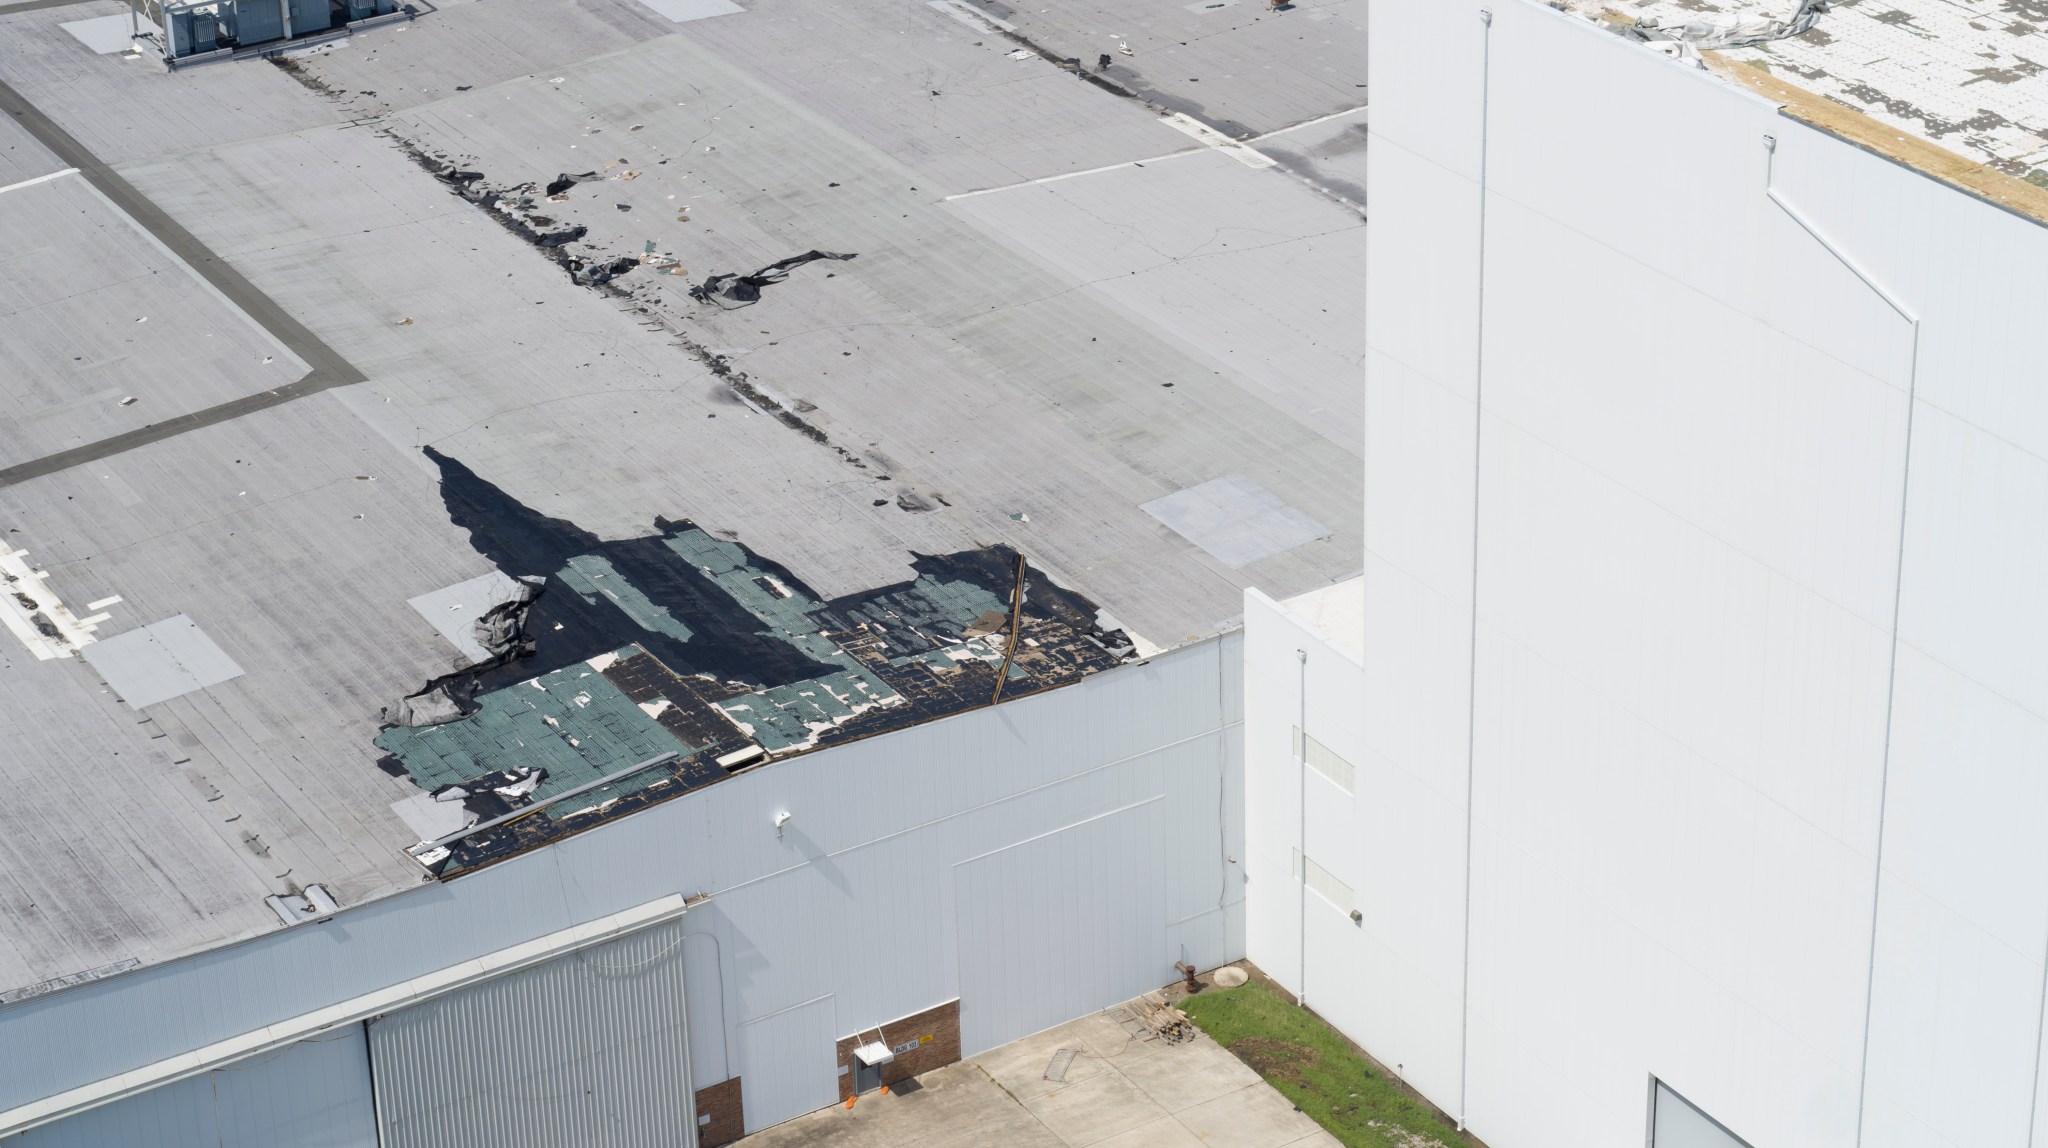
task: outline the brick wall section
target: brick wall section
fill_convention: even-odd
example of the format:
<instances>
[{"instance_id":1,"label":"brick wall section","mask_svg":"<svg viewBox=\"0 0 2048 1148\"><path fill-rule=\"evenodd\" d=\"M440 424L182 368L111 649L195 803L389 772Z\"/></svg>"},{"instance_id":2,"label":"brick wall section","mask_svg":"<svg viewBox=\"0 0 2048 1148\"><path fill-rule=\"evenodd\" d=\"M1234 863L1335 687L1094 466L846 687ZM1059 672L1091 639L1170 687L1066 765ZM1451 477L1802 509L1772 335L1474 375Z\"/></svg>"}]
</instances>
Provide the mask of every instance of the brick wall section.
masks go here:
<instances>
[{"instance_id":1,"label":"brick wall section","mask_svg":"<svg viewBox=\"0 0 2048 1148\"><path fill-rule=\"evenodd\" d=\"M696 1108L700 1122L698 1130L700 1148L713 1148L739 1139L743 1134L743 1119L741 1081L738 1076L698 1090L695 1094ZM705 1116L711 1117L707 1123L702 1120Z\"/></svg>"},{"instance_id":2,"label":"brick wall section","mask_svg":"<svg viewBox=\"0 0 2048 1148\"><path fill-rule=\"evenodd\" d=\"M843 1038L837 1042L836 1061L841 1073L837 1078L841 1103L852 1097L854 1064L852 1052L857 1045L882 1039L897 1052L894 1060L882 1068L884 1084L891 1084L958 1061L961 1056L959 1017L959 1002L954 1000L916 1014L883 1023L881 1035L871 1028L864 1033Z\"/></svg>"}]
</instances>

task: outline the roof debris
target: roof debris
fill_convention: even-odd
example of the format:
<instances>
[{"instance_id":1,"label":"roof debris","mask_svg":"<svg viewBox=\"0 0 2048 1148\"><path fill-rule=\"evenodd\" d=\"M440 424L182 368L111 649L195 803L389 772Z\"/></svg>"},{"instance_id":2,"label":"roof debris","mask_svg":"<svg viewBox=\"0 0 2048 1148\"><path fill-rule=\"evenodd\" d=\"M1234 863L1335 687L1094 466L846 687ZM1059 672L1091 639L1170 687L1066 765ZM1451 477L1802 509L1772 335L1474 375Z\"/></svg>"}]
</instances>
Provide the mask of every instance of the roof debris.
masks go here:
<instances>
[{"instance_id":1,"label":"roof debris","mask_svg":"<svg viewBox=\"0 0 2048 1148\"><path fill-rule=\"evenodd\" d=\"M818 260L852 260L856 255L814 250L778 261L749 274L725 273L713 275L690 291L691 296L701 302L712 302L728 310L750 305L760 299L760 288L786 281L790 269Z\"/></svg>"},{"instance_id":2,"label":"roof debris","mask_svg":"<svg viewBox=\"0 0 2048 1148\"><path fill-rule=\"evenodd\" d=\"M987 705L994 695L1017 697L1069 683L1134 656L1134 644L1120 630L1104 629L1095 604L1054 584L1005 547L915 558L912 581L834 600L822 600L791 572L689 522L656 519L654 535L612 542L531 510L453 459L431 450L451 519L525 591L480 617L476 636L493 660L440 679L386 712L387 727L377 738L386 769L439 796L457 786L482 822L576 789L573 797L449 843L422 842L413 855L437 876L467 870L611 816L715 782L735 769Z\"/></svg>"},{"instance_id":3,"label":"roof debris","mask_svg":"<svg viewBox=\"0 0 2048 1148\"><path fill-rule=\"evenodd\" d=\"M1665 53L1695 59L1701 51L1724 50L1726 60L1760 71L1781 86L1791 86L2017 178L2048 187L2048 87L2038 81L2048 50L2048 8L2031 0L1891 0L1883 5L1797 0L1635 0L1623 8L1608 0L1559 0L1560 7L1627 35L1666 43ZM1893 155L1920 167L1912 156Z\"/></svg>"}]
</instances>

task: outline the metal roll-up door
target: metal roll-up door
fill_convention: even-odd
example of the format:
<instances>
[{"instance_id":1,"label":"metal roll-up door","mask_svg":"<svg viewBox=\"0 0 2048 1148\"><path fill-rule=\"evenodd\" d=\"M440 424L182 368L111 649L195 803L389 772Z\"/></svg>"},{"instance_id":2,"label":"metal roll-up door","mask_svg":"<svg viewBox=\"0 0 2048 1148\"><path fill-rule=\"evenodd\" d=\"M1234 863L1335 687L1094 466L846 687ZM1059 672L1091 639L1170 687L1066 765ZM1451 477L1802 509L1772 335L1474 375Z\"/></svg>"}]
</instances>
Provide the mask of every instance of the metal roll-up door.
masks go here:
<instances>
[{"instance_id":1,"label":"metal roll-up door","mask_svg":"<svg viewBox=\"0 0 2048 1148\"><path fill-rule=\"evenodd\" d=\"M369 1027L376 1110L385 1148L557 1148L563 1144L607 1148L693 1148L695 1125L684 994L682 921L652 927L374 1020Z\"/></svg>"}]
</instances>

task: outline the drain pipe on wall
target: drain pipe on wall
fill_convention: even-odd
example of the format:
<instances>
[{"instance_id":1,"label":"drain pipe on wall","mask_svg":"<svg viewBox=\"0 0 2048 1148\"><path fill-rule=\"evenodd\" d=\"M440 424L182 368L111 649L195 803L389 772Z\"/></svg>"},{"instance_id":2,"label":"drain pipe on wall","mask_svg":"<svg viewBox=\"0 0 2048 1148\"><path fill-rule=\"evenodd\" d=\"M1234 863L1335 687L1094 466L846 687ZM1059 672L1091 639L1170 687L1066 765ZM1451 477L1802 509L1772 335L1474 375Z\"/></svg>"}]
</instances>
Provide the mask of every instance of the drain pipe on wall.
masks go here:
<instances>
[{"instance_id":1,"label":"drain pipe on wall","mask_svg":"<svg viewBox=\"0 0 2048 1148\"><path fill-rule=\"evenodd\" d=\"M1899 625L1905 553L1921 323L1919 315L1834 241L1830 239L1814 221L1781 194L1775 184L1776 136L1767 134L1761 138L1765 153L1765 192L1768 199L1907 324L1909 332L1899 512L1896 545L1883 744L1881 749L1868 952L1857 1095L1858 1101L1854 1144L1861 1145L1863 1138L1879 918L1886 839L1885 826L1898 668ZM2042 1018L2048 1016L2048 968L2044 968L2042 1017L2036 1017L2035 1074L2039 1074ZM2033 1144L2038 1095L2030 1104L2028 1144Z\"/></svg>"},{"instance_id":2,"label":"drain pipe on wall","mask_svg":"<svg viewBox=\"0 0 2048 1148\"><path fill-rule=\"evenodd\" d=\"M1487 165L1489 156L1491 8L1477 10L1482 29L1481 115L1479 129L1474 391L1473 520L1468 671L1468 715L1465 802L1462 945L1460 1001L1460 1060L1456 1131L1465 1132L1468 1094L1473 842L1473 805L1476 759L1477 611L1480 565L1480 527L1479 508L1482 453L1485 311Z\"/></svg>"},{"instance_id":3,"label":"drain pipe on wall","mask_svg":"<svg viewBox=\"0 0 2048 1148\"><path fill-rule=\"evenodd\" d=\"M1299 678L1298 688L1299 718L1296 733L1299 773L1298 781L1299 815L1298 846L1298 905L1300 936L1297 1006L1306 1008L1306 869L1308 862L1306 846L1306 795L1307 739L1306 672L1308 657L1306 650L1298 648Z\"/></svg>"}]
</instances>

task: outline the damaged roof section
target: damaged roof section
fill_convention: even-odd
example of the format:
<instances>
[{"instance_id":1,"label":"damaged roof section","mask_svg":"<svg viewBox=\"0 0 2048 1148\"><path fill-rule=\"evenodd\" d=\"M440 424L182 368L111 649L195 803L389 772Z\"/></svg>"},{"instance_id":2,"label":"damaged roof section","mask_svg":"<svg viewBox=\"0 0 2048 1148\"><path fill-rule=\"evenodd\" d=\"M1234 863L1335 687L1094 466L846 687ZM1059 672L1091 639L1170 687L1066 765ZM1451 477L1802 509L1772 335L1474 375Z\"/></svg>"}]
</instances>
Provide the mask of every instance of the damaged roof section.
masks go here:
<instances>
[{"instance_id":1,"label":"damaged roof section","mask_svg":"<svg viewBox=\"0 0 2048 1148\"><path fill-rule=\"evenodd\" d=\"M1819 6L1789 0L1635 0L1563 0L1565 9L1598 21L1619 18L1639 28L1656 27L1660 39L1693 27L1703 47L1722 47L1714 32L1784 22L1798 34L1722 48L1726 58L1873 118L2008 175L2048 188L2048 85L2040 76L2048 61L2048 3L2038 0L1851 0Z\"/></svg>"},{"instance_id":2,"label":"damaged roof section","mask_svg":"<svg viewBox=\"0 0 2048 1148\"><path fill-rule=\"evenodd\" d=\"M520 593L480 614L480 623L516 616L518 626L478 625L476 636L493 658L432 683L385 714L390 724L377 738L387 770L413 780L426 793L393 806L423 837L411 853L434 875L454 875L765 762L1073 682L1132 657L1132 645L1121 631L1100 626L1094 604L1053 584L1006 547L916 558L912 581L834 600L822 599L784 568L691 523L656 519L656 534L611 542L522 505L451 458L429 452L442 469L444 503Z\"/></svg>"}]
</instances>

